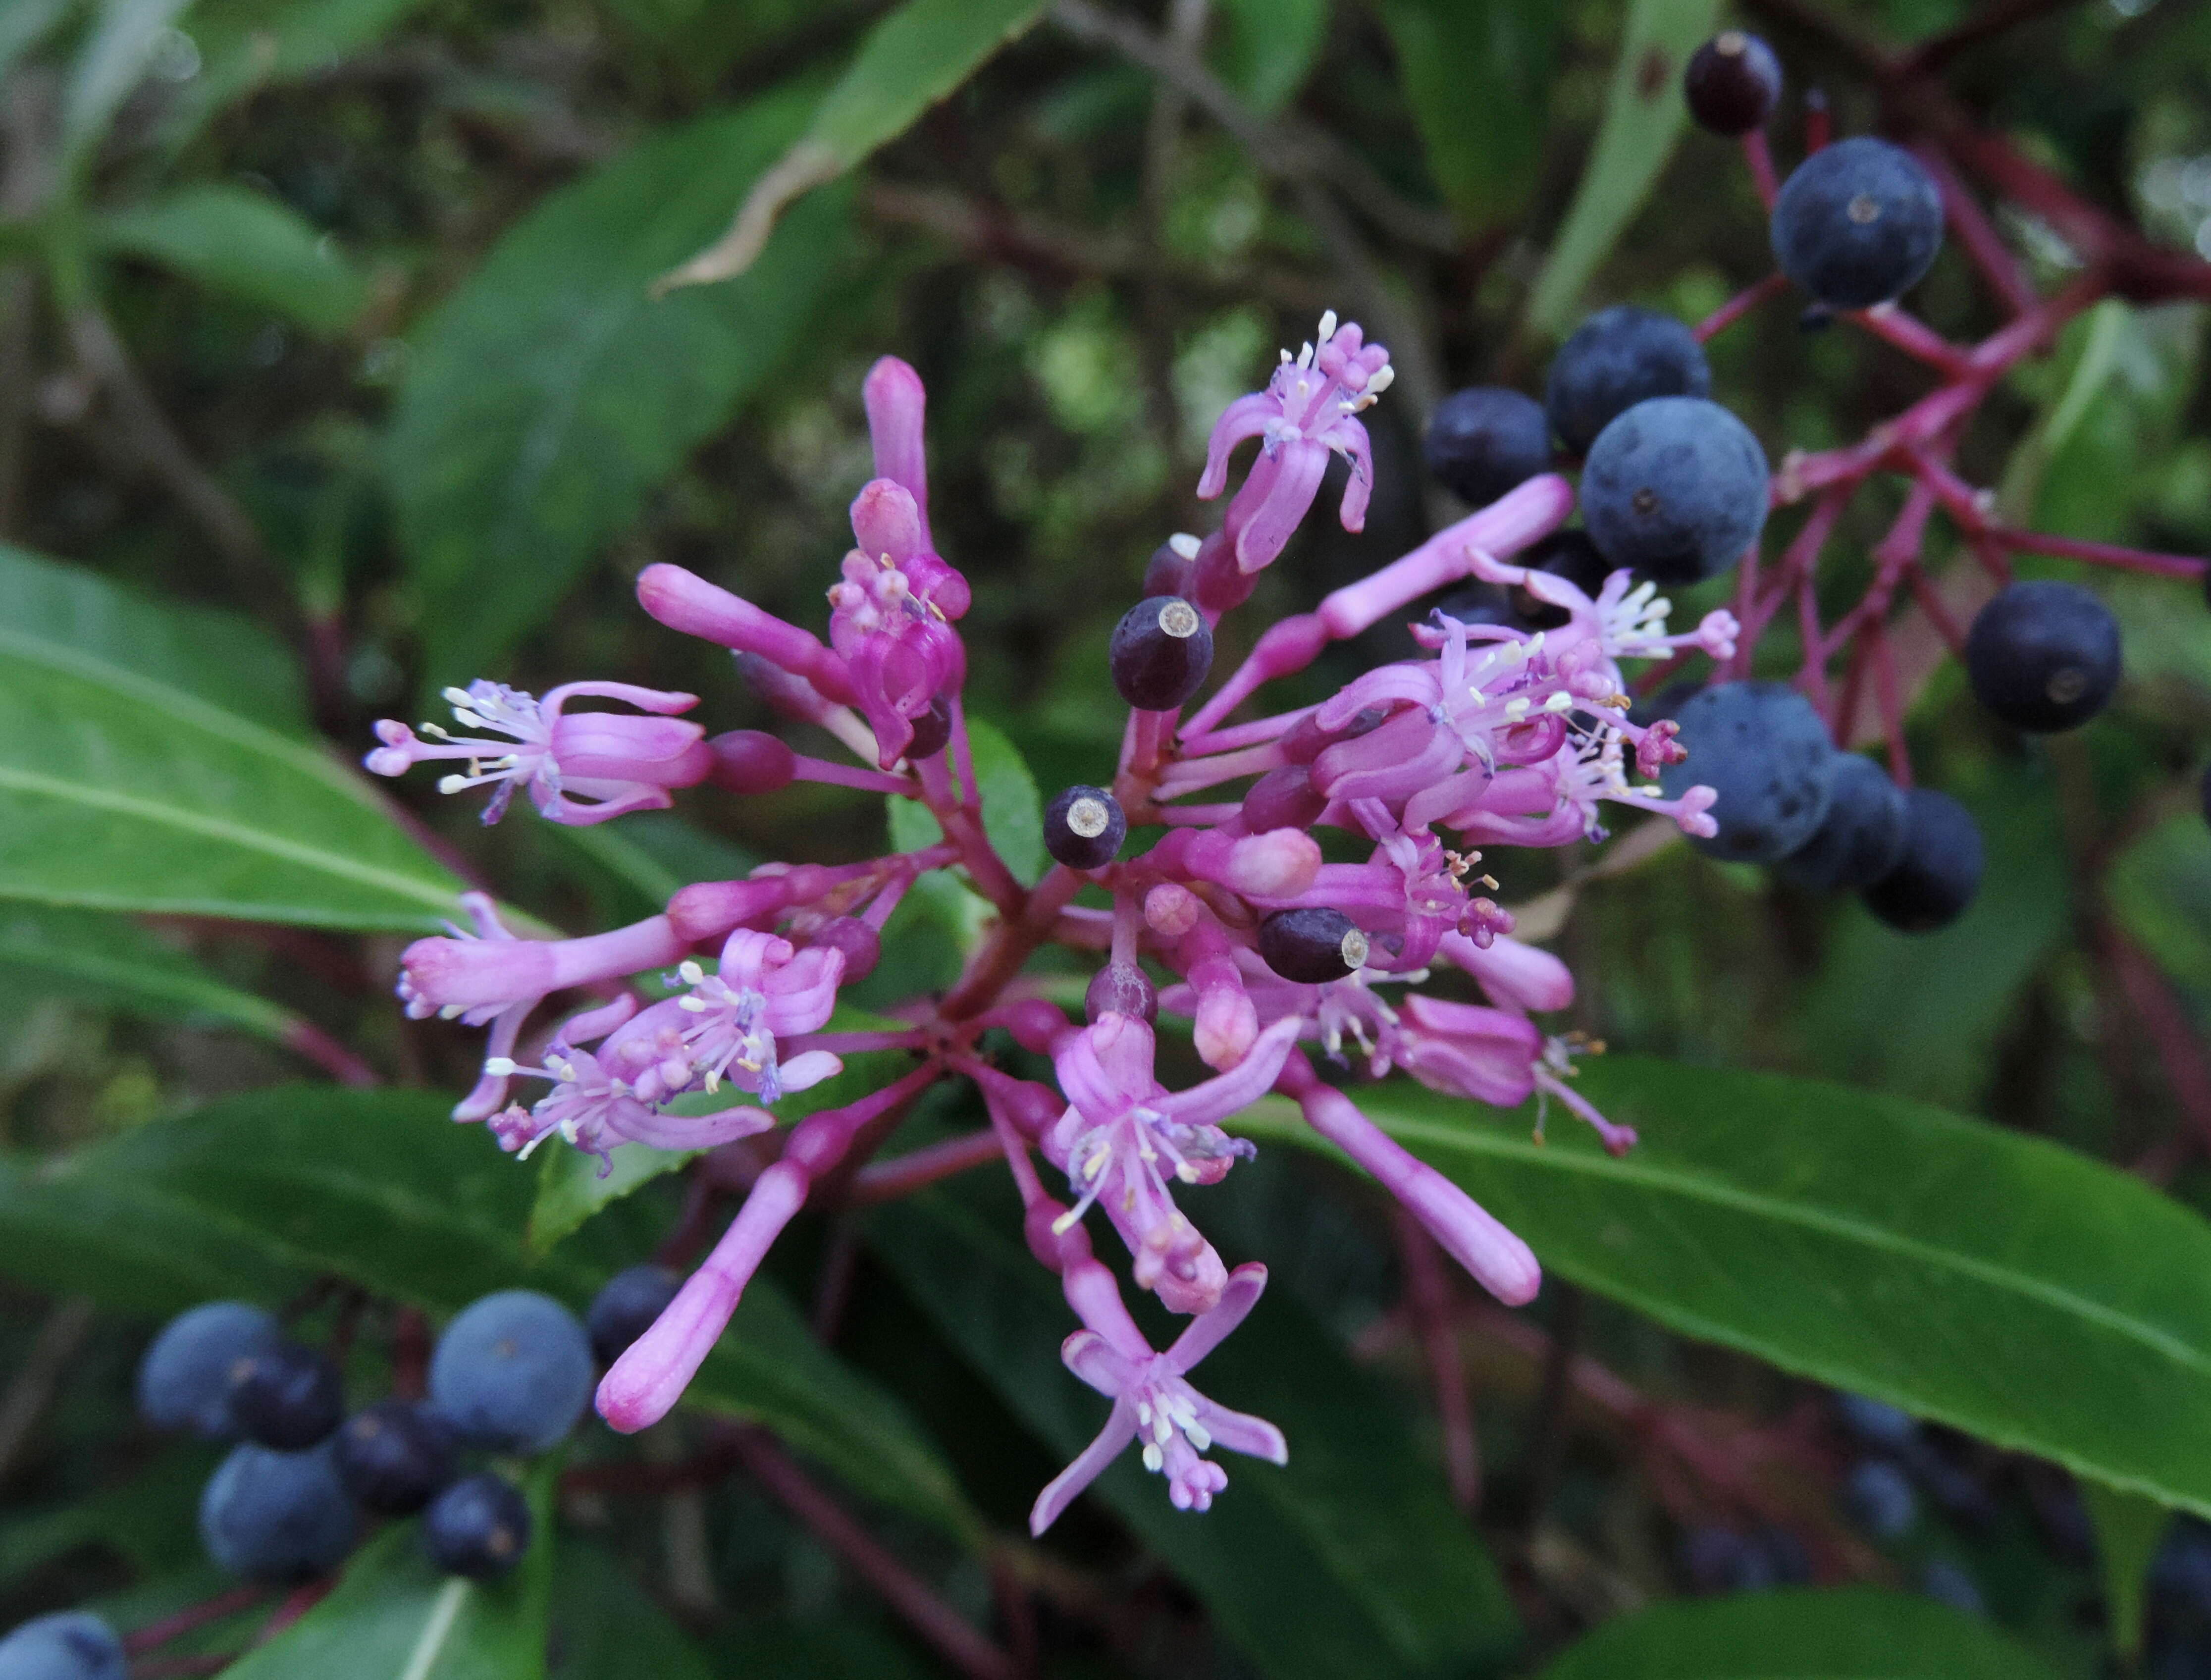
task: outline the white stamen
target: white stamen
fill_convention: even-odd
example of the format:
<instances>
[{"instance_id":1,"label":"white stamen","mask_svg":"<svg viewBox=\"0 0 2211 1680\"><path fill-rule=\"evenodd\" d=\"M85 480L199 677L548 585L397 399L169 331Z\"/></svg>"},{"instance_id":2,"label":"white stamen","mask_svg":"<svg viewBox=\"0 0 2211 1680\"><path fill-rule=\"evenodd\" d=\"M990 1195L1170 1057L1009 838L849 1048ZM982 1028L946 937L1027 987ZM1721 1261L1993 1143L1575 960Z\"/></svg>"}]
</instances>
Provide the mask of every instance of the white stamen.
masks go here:
<instances>
[{"instance_id":1,"label":"white stamen","mask_svg":"<svg viewBox=\"0 0 2211 1680\"><path fill-rule=\"evenodd\" d=\"M505 1057L494 1057L487 1058L483 1065L483 1070L486 1075L500 1077L512 1076L518 1071L518 1064L513 1059Z\"/></svg>"},{"instance_id":2,"label":"white stamen","mask_svg":"<svg viewBox=\"0 0 2211 1680\"><path fill-rule=\"evenodd\" d=\"M1336 330L1338 320L1336 312L1330 309L1324 312L1319 320L1318 337L1318 343L1324 343L1333 337Z\"/></svg>"},{"instance_id":3,"label":"white stamen","mask_svg":"<svg viewBox=\"0 0 2211 1680\"><path fill-rule=\"evenodd\" d=\"M1156 1443L1147 1443L1142 1450L1142 1459L1147 1471L1157 1473L1162 1470L1164 1460L1163 1451Z\"/></svg>"},{"instance_id":4,"label":"white stamen","mask_svg":"<svg viewBox=\"0 0 2211 1680\"><path fill-rule=\"evenodd\" d=\"M1394 367L1385 364L1370 378L1367 389L1371 395L1378 397L1387 390L1393 383L1396 373Z\"/></svg>"},{"instance_id":5,"label":"white stamen","mask_svg":"<svg viewBox=\"0 0 2211 1680\"><path fill-rule=\"evenodd\" d=\"M688 984L697 986L705 979L705 972L701 965L694 959L687 959L678 965L678 976Z\"/></svg>"}]
</instances>

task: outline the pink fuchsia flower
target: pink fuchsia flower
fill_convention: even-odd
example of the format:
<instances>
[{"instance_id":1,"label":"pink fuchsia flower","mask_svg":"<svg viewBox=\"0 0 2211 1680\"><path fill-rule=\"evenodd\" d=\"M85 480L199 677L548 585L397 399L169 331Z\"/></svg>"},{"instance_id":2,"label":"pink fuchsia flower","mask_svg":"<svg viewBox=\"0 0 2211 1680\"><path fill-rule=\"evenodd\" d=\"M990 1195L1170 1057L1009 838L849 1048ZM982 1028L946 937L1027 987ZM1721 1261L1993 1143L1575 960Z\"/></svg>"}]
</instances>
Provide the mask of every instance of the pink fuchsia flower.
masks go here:
<instances>
[{"instance_id":1,"label":"pink fuchsia flower","mask_svg":"<svg viewBox=\"0 0 2211 1680\"><path fill-rule=\"evenodd\" d=\"M478 1026L517 1004L534 1004L556 991L607 981L678 961L686 947L664 915L584 938L545 941L516 939L496 922L485 899L480 924L488 916L492 931L477 937L455 928L451 937L433 937L416 941L404 951L397 990L410 1017L420 1019L436 1014Z\"/></svg>"},{"instance_id":2,"label":"pink fuchsia flower","mask_svg":"<svg viewBox=\"0 0 2211 1680\"><path fill-rule=\"evenodd\" d=\"M1536 1068L1544 1052L1543 1035L1524 1017L1498 1009L1454 1003L1412 993L1401 999L1396 1031L1386 1040L1392 1060L1428 1089L1505 1108L1518 1107L1536 1089Z\"/></svg>"},{"instance_id":3,"label":"pink fuchsia flower","mask_svg":"<svg viewBox=\"0 0 2211 1680\"><path fill-rule=\"evenodd\" d=\"M465 689L449 688L444 693L462 726L510 737L456 737L434 724L421 726L434 742L422 742L405 724L385 719L374 726L382 745L363 761L372 773L397 777L416 763L435 760L467 761L467 772L441 778L439 791L449 794L480 786L497 786L482 820L494 824L505 814L517 786L526 786L541 815L570 825L589 825L636 810L669 807L671 790L704 781L714 767L700 725L668 716L693 707L697 697L616 682L578 682L558 686L540 701L523 691L480 679ZM617 699L655 717L595 712L568 714L565 706L575 697Z\"/></svg>"},{"instance_id":4,"label":"pink fuchsia flower","mask_svg":"<svg viewBox=\"0 0 2211 1680\"><path fill-rule=\"evenodd\" d=\"M1106 1422L1096 1438L1038 1497L1029 1519L1033 1536L1039 1536L1129 1445L1142 1440L1144 1467L1167 1478L1170 1499L1177 1509L1205 1511L1227 1483L1226 1472L1202 1455L1216 1445L1281 1465L1287 1461L1287 1444L1280 1430L1262 1419L1218 1405L1190 1386L1186 1376L1244 1320L1264 1289L1267 1268L1255 1262L1240 1266L1226 1278L1216 1303L1196 1318L1166 1351L1133 1356L1091 1328L1075 1331L1063 1343L1063 1361L1079 1379L1113 1402Z\"/></svg>"},{"instance_id":5,"label":"pink fuchsia flower","mask_svg":"<svg viewBox=\"0 0 2211 1680\"><path fill-rule=\"evenodd\" d=\"M692 990L675 1003L691 1020L681 1035L686 1053L705 1089L714 1092L724 1077L771 1105L786 1093L806 1089L842 1071L842 1060L827 1051L805 1052L785 1061L778 1060L778 1039L816 1031L830 1019L846 961L841 949L815 946L799 952L784 938L742 927L731 935L723 949L717 974L707 975L698 962L686 959L677 971Z\"/></svg>"},{"instance_id":6,"label":"pink fuchsia flower","mask_svg":"<svg viewBox=\"0 0 2211 1680\"><path fill-rule=\"evenodd\" d=\"M1378 398L1393 379L1386 349L1365 343L1358 324L1338 324L1332 310L1320 320L1318 338L1293 360L1286 349L1266 391L1239 398L1224 411L1208 439L1207 462L1196 494L1209 500L1226 489L1229 455L1240 442L1257 437L1261 451L1225 519L1223 533L1243 573L1259 571L1277 557L1318 494L1329 458L1341 453L1352 469L1339 512L1345 531L1360 531L1372 489L1372 462L1368 434L1356 416Z\"/></svg>"},{"instance_id":7,"label":"pink fuchsia flower","mask_svg":"<svg viewBox=\"0 0 2211 1680\"><path fill-rule=\"evenodd\" d=\"M1239 1156L1255 1153L1248 1141L1230 1138L1217 1124L1265 1094L1278 1075L1299 1029L1293 1020L1260 1035L1235 1068L1187 1090L1170 1095L1154 1077L1154 1034L1142 1021L1110 1012L1086 1029L1068 1034L1053 1052L1058 1083L1070 1105L1042 1141L1045 1155L1066 1173L1077 1203L1062 1221L1070 1225L1093 1204L1101 1207L1132 1252L1134 1280L1175 1312L1202 1313L1217 1303L1227 1272L1213 1248L1175 1206L1166 1182L1170 1177L1185 1184L1217 1184Z\"/></svg>"}]
</instances>

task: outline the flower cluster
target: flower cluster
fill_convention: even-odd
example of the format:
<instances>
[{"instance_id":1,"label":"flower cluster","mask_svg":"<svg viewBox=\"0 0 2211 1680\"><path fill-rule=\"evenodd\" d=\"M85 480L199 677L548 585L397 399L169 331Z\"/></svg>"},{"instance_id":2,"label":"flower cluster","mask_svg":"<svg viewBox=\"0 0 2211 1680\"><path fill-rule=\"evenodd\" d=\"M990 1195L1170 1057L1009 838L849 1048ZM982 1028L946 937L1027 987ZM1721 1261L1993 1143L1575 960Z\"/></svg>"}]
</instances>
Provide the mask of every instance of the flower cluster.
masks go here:
<instances>
[{"instance_id":1,"label":"flower cluster","mask_svg":"<svg viewBox=\"0 0 2211 1680\"><path fill-rule=\"evenodd\" d=\"M1487 1288L1509 1304L1530 1299L1541 1274L1526 1245L1368 1119L1317 1061L1372 1079L1400 1069L1432 1090L1503 1108L1556 1095L1620 1152L1635 1140L1574 1095L1569 1047L1536 1021L1572 1001L1572 979L1554 956L1514 939L1481 848L1602 840L1609 804L1711 833L1709 787L1663 795L1654 779L1683 755L1672 725L1632 718L1623 661L1735 653L1736 620L1715 610L1687 635L1667 633L1668 602L1619 572L1591 597L1567 579L1511 563L1572 512L1567 482L1542 474L1303 615L1281 622L1195 713L1135 707L1110 786L1069 790L1046 818L1053 869L1024 889L986 839L961 702L967 585L930 537L919 379L886 358L864 388L878 475L858 493L824 641L675 566L651 567L637 588L653 617L733 650L747 678L780 713L826 728L857 762L809 759L755 731L712 737L675 718L694 698L610 683L566 685L540 701L487 682L450 694L467 737L385 722L368 767L390 775L426 758L465 760L446 791L496 785L489 821L521 785L548 819L582 823L669 803L669 789L707 781L750 795L815 779L919 802L937 820L942 843L849 865L779 864L682 890L657 917L587 939L514 938L486 901L469 901L476 928L411 946L398 983L408 1009L490 1028L482 1081L455 1111L520 1154L558 1137L603 1158L627 1142L706 1151L759 1134L751 1191L720 1242L599 1386L599 1410L618 1428L642 1428L669 1410L724 1326L765 1252L828 1172L851 1167L930 1083L963 1078L976 1086L1027 1210L1026 1236L1081 1321L1063 1350L1070 1371L1113 1401L1099 1440L1041 1495L1032 1519L1039 1532L1116 1453L1136 1440L1179 1507L1204 1509L1226 1484L1214 1446L1281 1461L1287 1446L1273 1426L1216 1405L1189 1384L1191 1368L1254 1308L1265 1269L1228 1269L1192 1217L1203 1192L1254 1151L1235 1119L1272 1092L1377 1179ZM1309 512L1332 455L1351 465L1338 517L1357 530L1371 490L1372 457L1360 415L1390 385L1387 352L1332 315L1262 391L1232 403L1211 438L1200 494L1221 496L1239 444L1259 446L1219 531L1164 546L1113 673L1124 692L1209 658L1210 634ZM839 986L874 967L885 922L916 877L958 868L997 913L950 991L900 1007L895 1028L831 1031ZM1563 621L1536 633L1434 615L1414 628L1419 655L1369 670L1320 705L1232 722L1259 688L1445 585L1469 579L1520 588ZM910 1050L912 1072L776 1133L776 1102L841 1071L840 1052ZM1148 1343L1088 1239L1093 1211L1128 1250L1132 1283L1192 1322L1165 1352ZM1046 941L1104 955L1080 1022L1042 997L1022 967ZM1210 1078L1171 1090L1156 1060L1160 1017L1185 1021ZM1017 1077L980 1042L999 1028L1051 1079ZM550 998L581 1000L519 1054L529 1021ZM1344 830L1366 861L1324 863L1318 828ZM1163 827L1156 845L1119 857L1130 823ZM624 702L645 716L564 709L581 696ZM1461 996L1415 989L1454 969Z\"/></svg>"}]
</instances>

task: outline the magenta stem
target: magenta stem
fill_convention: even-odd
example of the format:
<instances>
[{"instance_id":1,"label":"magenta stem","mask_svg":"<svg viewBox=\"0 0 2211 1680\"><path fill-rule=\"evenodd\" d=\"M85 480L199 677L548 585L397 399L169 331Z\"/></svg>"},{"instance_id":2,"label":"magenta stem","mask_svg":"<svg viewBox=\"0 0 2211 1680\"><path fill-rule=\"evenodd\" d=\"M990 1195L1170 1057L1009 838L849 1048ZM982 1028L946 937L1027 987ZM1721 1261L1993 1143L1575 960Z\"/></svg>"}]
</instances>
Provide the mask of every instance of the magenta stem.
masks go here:
<instances>
[{"instance_id":1,"label":"magenta stem","mask_svg":"<svg viewBox=\"0 0 2211 1680\"><path fill-rule=\"evenodd\" d=\"M1001 1155L1000 1139L995 1131L986 1130L970 1133L864 1167L855 1176L845 1200L851 1205L865 1205L900 1198L940 1180L989 1163Z\"/></svg>"},{"instance_id":2,"label":"magenta stem","mask_svg":"<svg viewBox=\"0 0 2211 1680\"><path fill-rule=\"evenodd\" d=\"M1453 1322L1451 1283L1435 1240L1410 1213L1401 1207L1395 1210L1395 1225L1407 1313L1429 1368L1444 1441L1446 1472L1453 1502L1463 1512L1472 1513L1480 1506L1481 1493L1481 1463L1470 1396Z\"/></svg>"},{"instance_id":3,"label":"magenta stem","mask_svg":"<svg viewBox=\"0 0 2211 1680\"><path fill-rule=\"evenodd\" d=\"M794 779L916 798L923 797L920 786L912 778L863 767L849 766L803 755L793 755Z\"/></svg>"},{"instance_id":4,"label":"magenta stem","mask_svg":"<svg viewBox=\"0 0 2211 1680\"><path fill-rule=\"evenodd\" d=\"M1778 270L1734 296L1693 328L1693 335L1699 343L1705 343L1770 299L1787 290L1790 283L1786 276Z\"/></svg>"},{"instance_id":5,"label":"magenta stem","mask_svg":"<svg viewBox=\"0 0 2211 1680\"><path fill-rule=\"evenodd\" d=\"M382 1083L380 1075L324 1029L299 1016L288 1019L282 1035L282 1043L345 1086L360 1089L373 1088Z\"/></svg>"},{"instance_id":6,"label":"magenta stem","mask_svg":"<svg viewBox=\"0 0 2211 1680\"><path fill-rule=\"evenodd\" d=\"M134 1656L156 1648L187 1633L248 1610L267 1597L270 1589L264 1586L250 1584L231 1589L145 1625L124 1636L123 1643L126 1653Z\"/></svg>"},{"instance_id":7,"label":"magenta stem","mask_svg":"<svg viewBox=\"0 0 2211 1680\"><path fill-rule=\"evenodd\" d=\"M2039 300L2019 263L1978 202L1938 148L1922 141L1911 148L1935 179L1941 196L1947 231L1955 237L1978 273L2005 308L2014 316L2025 315L2036 306Z\"/></svg>"},{"instance_id":8,"label":"magenta stem","mask_svg":"<svg viewBox=\"0 0 2211 1680\"><path fill-rule=\"evenodd\" d=\"M1770 148L1764 130L1760 128L1751 130L1742 136L1742 151L1761 204L1770 213L1778 195L1778 180Z\"/></svg>"}]
</instances>

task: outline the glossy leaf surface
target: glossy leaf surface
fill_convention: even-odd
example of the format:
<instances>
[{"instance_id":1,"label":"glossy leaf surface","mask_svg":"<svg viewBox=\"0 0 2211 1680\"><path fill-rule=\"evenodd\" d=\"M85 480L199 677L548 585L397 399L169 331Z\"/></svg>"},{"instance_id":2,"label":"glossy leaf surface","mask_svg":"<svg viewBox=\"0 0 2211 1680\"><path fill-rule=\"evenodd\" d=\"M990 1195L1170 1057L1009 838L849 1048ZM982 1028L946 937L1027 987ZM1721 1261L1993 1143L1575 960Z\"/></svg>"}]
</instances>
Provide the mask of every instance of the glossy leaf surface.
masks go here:
<instances>
[{"instance_id":1,"label":"glossy leaf surface","mask_svg":"<svg viewBox=\"0 0 2211 1680\"><path fill-rule=\"evenodd\" d=\"M1530 1138L1531 1110L1511 1117L1398 1084L1360 1094L1366 1113L1527 1239L1546 1266L1681 1331L2067 1465L2077 1472L2200 1511L2211 1511L2211 1223L2140 1181L2061 1147L1905 1101L1808 1081L1621 1057L1585 1060L1578 1086L1611 1119L1637 1126L1643 1141L1624 1159L1608 1156L1569 1114L1553 1113L1548 1143ZM1257 1137L1310 1143L1312 1133L1274 1100L1238 1123Z\"/></svg>"},{"instance_id":2,"label":"glossy leaf surface","mask_svg":"<svg viewBox=\"0 0 2211 1680\"><path fill-rule=\"evenodd\" d=\"M96 225L97 240L107 251L148 261L217 292L282 312L312 331L334 333L356 318L368 296L365 280L332 242L281 202L240 186L210 184L190 187L162 198L102 217Z\"/></svg>"},{"instance_id":3,"label":"glossy leaf surface","mask_svg":"<svg viewBox=\"0 0 2211 1680\"><path fill-rule=\"evenodd\" d=\"M551 193L507 234L470 279L421 331L390 440L388 459L402 526L424 601L433 682L467 681L488 669L518 636L554 612L565 586L606 541L636 519L650 491L718 428L797 340L840 241L842 201L828 196L791 219L742 284L655 300L650 280L709 238L735 200L799 130L809 106L804 93L782 92L659 135L584 179Z\"/></svg>"}]
</instances>

